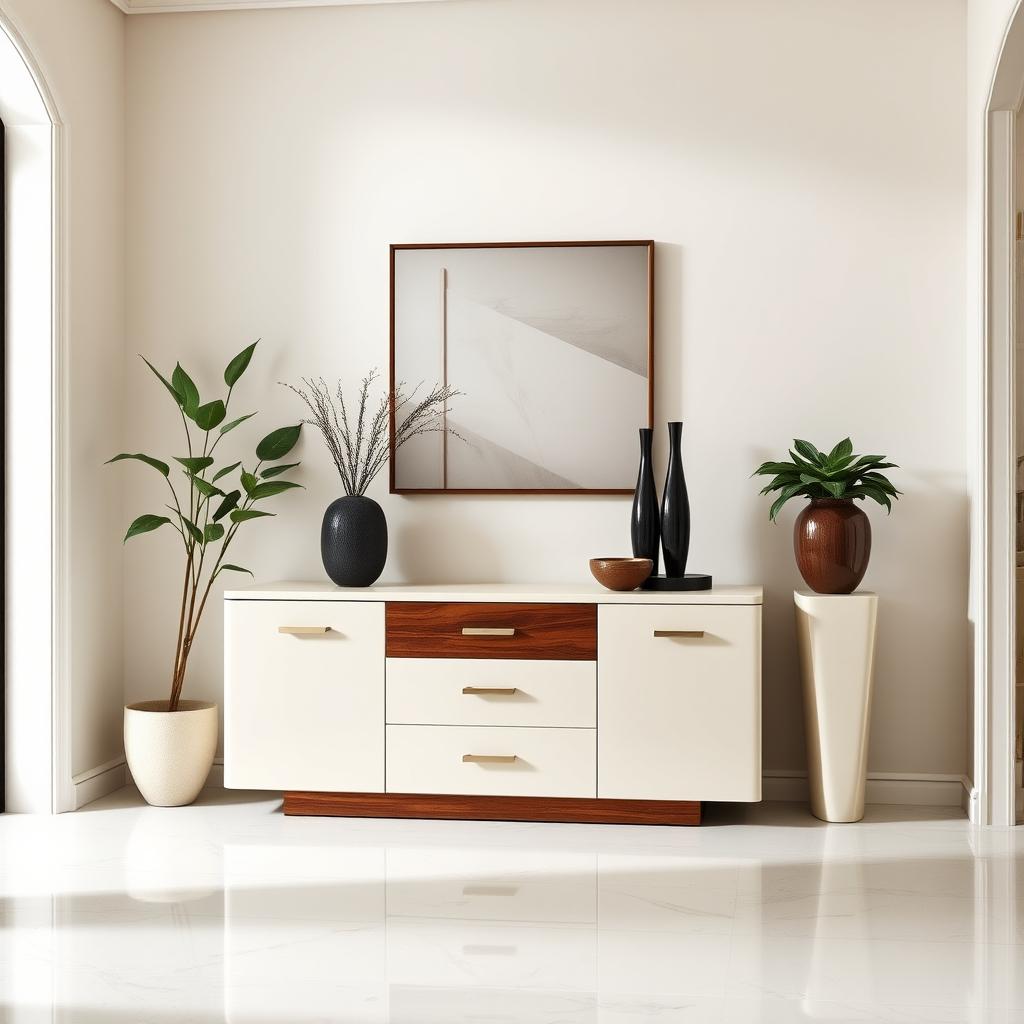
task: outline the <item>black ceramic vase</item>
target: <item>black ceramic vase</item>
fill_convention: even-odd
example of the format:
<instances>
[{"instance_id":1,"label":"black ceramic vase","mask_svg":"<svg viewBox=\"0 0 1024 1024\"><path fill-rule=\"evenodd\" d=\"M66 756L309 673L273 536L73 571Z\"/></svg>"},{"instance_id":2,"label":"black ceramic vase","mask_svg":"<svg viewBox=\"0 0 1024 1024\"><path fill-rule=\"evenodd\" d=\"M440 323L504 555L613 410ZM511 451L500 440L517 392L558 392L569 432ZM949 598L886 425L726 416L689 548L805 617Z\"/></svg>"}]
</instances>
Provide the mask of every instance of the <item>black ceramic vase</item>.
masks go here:
<instances>
[{"instance_id":1,"label":"black ceramic vase","mask_svg":"<svg viewBox=\"0 0 1024 1024\"><path fill-rule=\"evenodd\" d=\"M366 587L372 585L381 575L386 561L388 544L387 525L383 511L377 502L365 496L347 495L333 501L325 512L321 534L321 554L326 573L336 585L348 587Z\"/></svg>"},{"instance_id":2,"label":"black ceramic vase","mask_svg":"<svg viewBox=\"0 0 1024 1024\"><path fill-rule=\"evenodd\" d=\"M657 575L659 562L660 525L657 495L652 466L652 451L653 429L642 427L639 431L640 445L640 462L631 515L631 532L632 550L634 557L649 558L653 563L652 575Z\"/></svg>"},{"instance_id":3,"label":"black ceramic vase","mask_svg":"<svg viewBox=\"0 0 1024 1024\"><path fill-rule=\"evenodd\" d=\"M668 422L670 447L668 466L661 505L661 531L664 559L665 577L678 578L685 576L690 534L690 511L681 453L682 422Z\"/></svg>"}]
</instances>

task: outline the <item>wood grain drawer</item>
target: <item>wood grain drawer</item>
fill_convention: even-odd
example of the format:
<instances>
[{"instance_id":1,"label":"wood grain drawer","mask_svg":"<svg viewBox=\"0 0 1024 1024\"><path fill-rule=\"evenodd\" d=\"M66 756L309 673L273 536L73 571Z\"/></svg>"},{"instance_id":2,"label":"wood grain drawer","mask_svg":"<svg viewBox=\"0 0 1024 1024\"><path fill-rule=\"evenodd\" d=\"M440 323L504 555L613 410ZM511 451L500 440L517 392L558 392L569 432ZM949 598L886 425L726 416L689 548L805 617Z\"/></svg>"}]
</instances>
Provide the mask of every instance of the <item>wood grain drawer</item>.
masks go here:
<instances>
[{"instance_id":1,"label":"wood grain drawer","mask_svg":"<svg viewBox=\"0 0 1024 1024\"><path fill-rule=\"evenodd\" d=\"M597 606L593 604L546 604L397 602L386 604L386 651L389 658L463 658L594 661L597 654Z\"/></svg>"},{"instance_id":2,"label":"wood grain drawer","mask_svg":"<svg viewBox=\"0 0 1024 1024\"><path fill-rule=\"evenodd\" d=\"M596 666L593 662L571 661L545 661L393 658L386 661L386 712L388 724L411 724L568 727L594 728L596 724Z\"/></svg>"},{"instance_id":3,"label":"wood grain drawer","mask_svg":"<svg viewBox=\"0 0 1024 1024\"><path fill-rule=\"evenodd\" d=\"M388 793L418 793L542 797L596 797L596 730L582 729L390 725L386 727L386 786Z\"/></svg>"}]
</instances>

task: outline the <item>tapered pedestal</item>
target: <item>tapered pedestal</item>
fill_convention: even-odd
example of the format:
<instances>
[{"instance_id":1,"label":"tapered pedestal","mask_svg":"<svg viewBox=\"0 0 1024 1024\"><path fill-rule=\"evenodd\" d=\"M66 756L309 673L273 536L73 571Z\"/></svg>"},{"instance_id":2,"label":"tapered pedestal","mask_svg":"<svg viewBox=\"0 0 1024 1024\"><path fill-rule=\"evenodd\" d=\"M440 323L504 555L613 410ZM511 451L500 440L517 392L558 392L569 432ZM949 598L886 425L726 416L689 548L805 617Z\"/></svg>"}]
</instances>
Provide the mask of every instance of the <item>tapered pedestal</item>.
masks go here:
<instances>
[{"instance_id":1,"label":"tapered pedestal","mask_svg":"<svg viewBox=\"0 0 1024 1024\"><path fill-rule=\"evenodd\" d=\"M877 607L876 594L824 595L798 590L794 595L803 687L811 810L817 818L832 822L860 821L864 813L867 750L873 673Z\"/></svg>"}]
</instances>

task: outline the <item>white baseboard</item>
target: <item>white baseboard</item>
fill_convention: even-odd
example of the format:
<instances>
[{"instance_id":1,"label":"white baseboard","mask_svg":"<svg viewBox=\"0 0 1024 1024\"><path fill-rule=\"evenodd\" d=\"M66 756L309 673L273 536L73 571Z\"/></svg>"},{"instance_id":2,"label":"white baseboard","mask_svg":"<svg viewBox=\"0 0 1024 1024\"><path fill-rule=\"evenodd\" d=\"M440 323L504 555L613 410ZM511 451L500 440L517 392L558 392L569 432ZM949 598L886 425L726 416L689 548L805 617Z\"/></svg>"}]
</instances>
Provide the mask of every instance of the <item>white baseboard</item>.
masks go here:
<instances>
[{"instance_id":1,"label":"white baseboard","mask_svg":"<svg viewBox=\"0 0 1024 1024\"><path fill-rule=\"evenodd\" d=\"M865 802L879 804L900 804L934 806L963 806L973 792L966 777L959 775L939 774L868 772ZM764 800L807 801L809 797L807 773L803 771L779 770L763 771L762 794Z\"/></svg>"},{"instance_id":2,"label":"white baseboard","mask_svg":"<svg viewBox=\"0 0 1024 1024\"><path fill-rule=\"evenodd\" d=\"M977 793L966 776L939 774L916 774L868 772L866 803L935 806L961 806L973 822L976 816ZM124 758L118 758L73 777L76 809L124 786L131 780ZM767 770L763 772L762 795L764 800L806 802L809 798L807 772L791 770ZM216 757L204 788L222 789L224 785L223 757Z\"/></svg>"},{"instance_id":3,"label":"white baseboard","mask_svg":"<svg viewBox=\"0 0 1024 1024\"><path fill-rule=\"evenodd\" d=\"M123 787L128 782L128 773L124 757L119 757L73 776L72 781L74 793L74 810L79 809L89 803Z\"/></svg>"}]
</instances>

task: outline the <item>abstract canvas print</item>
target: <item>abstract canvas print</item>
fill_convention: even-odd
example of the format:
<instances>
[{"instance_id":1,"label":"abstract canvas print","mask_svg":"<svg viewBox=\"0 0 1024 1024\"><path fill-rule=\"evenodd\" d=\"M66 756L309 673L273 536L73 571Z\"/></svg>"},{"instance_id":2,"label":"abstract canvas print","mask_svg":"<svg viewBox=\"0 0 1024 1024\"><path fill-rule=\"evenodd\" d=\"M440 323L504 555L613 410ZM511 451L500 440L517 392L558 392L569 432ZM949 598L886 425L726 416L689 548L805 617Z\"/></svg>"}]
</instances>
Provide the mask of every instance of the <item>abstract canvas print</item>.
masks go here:
<instances>
[{"instance_id":1,"label":"abstract canvas print","mask_svg":"<svg viewBox=\"0 0 1024 1024\"><path fill-rule=\"evenodd\" d=\"M391 384L414 396L446 383L458 393L447 406L438 429L409 441L393 452L391 490L400 493L419 491L609 493L633 491L637 465L637 430L650 424L653 401L653 241L391 246Z\"/></svg>"}]
</instances>

